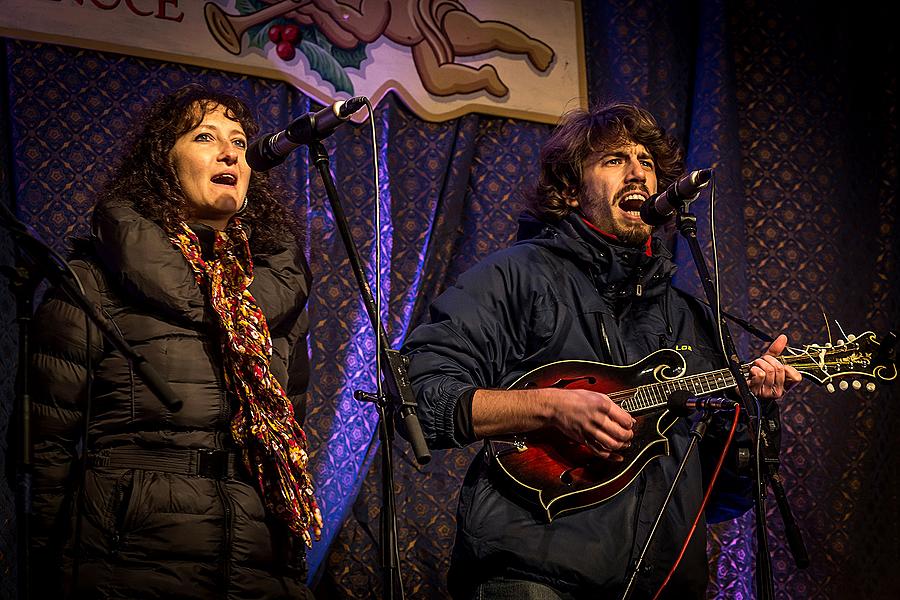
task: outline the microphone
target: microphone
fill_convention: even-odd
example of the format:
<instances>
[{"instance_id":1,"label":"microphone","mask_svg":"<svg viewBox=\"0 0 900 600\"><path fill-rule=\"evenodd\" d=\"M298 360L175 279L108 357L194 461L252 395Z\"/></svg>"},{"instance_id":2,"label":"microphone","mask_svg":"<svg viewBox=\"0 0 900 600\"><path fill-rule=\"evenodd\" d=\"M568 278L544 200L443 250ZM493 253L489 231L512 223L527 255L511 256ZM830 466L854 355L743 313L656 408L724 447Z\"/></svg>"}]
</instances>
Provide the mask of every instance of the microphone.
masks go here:
<instances>
[{"instance_id":1,"label":"microphone","mask_svg":"<svg viewBox=\"0 0 900 600\"><path fill-rule=\"evenodd\" d=\"M674 215L675 210L682 207L687 202L694 200L698 195L700 190L708 184L711 178L712 169L702 169L685 174L674 182L663 193L653 195L644 202L640 209L641 219L646 223L654 226L664 224Z\"/></svg>"},{"instance_id":2,"label":"microphone","mask_svg":"<svg viewBox=\"0 0 900 600\"><path fill-rule=\"evenodd\" d=\"M282 164L287 156L297 147L319 141L327 137L339 126L365 105L367 98L363 96L357 96L344 101L337 101L316 112L307 113L291 122L286 129L273 134L264 135L251 143L246 152L246 160L252 170L262 172Z\"/></svg>"},{"instance_id":3,"label":"microphone","mask_svg":"<svg viewBox=\"0 0 900 600\"><path fill-rule=\"evenodd\" d=\"M722 398L698 398L693 396L686 390L675 390L669 396L667 400L667 409L676 414L682 415L686 415L692 410L733 410L738 404L733 400Z\"/></svg>"}]
</instances>

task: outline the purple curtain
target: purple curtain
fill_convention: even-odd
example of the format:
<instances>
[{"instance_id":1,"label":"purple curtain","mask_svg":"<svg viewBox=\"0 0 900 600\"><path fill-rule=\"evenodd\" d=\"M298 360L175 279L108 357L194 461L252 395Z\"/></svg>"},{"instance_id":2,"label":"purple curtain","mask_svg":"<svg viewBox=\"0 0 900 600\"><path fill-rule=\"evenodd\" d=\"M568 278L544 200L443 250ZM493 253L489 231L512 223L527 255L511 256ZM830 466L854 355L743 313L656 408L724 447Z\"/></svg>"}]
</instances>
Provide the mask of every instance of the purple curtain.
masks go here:
<instances>
[{"instance_id":1,"label":"purple curtain","mask_svg":"<svg viewBox=\"0 0 900 600\"><path fill-rule=\"evenodd\" d=\"M590 94L594 101L623 100L644 104L685 144L689 168L716 167L717 200L714 224L706 200L696 203L701 239L711 257L710 230L715 225L724 306L772 332L787 332L795 344L827 341L821 311L853 334L870 328L882 332L898 324L898 155L896 47L885 12L826 11L814 3L619 1L583 4ZM256 108L263 130L275 130L311 107L307 98L279 82L103 53L4 39L0 92L0 196L44 239L62 251L69 237L87 232L93 198L114 160L131 116L161 94L194 81L240 96ZM540 146L550 126L474 114L437 125L420 120L393 97L375 111L381 178L383 259L377 270L384 287L388 336L395 345L427 314L428 303L466 268L513 240L522 195L534 181ZM814 563L804 572L794 567L773 502L767 507L778 598L886 598L900 595L900 574L891 564L900 551L898 459L892 447L898 435L897 387L832 395L806 383L783 403L782 474ZM312 375L306 428L314 448L315 475L326 519L324 538L310 553L319 598L380 597L381 587L376 543L380 499L375 412L352 399L354 389L374 390L373 339L318 176L301 150L281 169L291 205L306 224L306 241L315 280L310 302ZM457 490L476 448L436 453L430 465L418 467L404 441L394 446L401 564L408 598L446 598L445 576L454 534ZM371 281L375 278L373 155L368 127L347 126L327 141L333 173ZM710 544L713 577L710 598L753 598L753 517L713 526ZM4 288L0 292L3 321L0 363L0 444L4 441L12 403L16 339L12 300ZM0 598L15 596L14 514L9 481L0 481ZM700 292L687 252L677 244L679 286ZM746 359L763 349L759 343L739 334L739 350ZM0 233L0 260L10 265L14 252Z\"/></svg>"}]
</instances>

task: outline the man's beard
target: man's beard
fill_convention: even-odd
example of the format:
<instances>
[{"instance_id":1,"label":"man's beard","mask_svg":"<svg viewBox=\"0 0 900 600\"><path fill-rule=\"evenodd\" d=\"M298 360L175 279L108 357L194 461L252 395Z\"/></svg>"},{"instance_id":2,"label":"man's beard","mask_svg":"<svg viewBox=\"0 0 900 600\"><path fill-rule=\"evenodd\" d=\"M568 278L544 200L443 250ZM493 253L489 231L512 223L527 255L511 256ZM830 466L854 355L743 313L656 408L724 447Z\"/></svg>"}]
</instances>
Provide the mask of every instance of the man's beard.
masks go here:
<instances>
[{"instance_id":1,"label":"man's beard","mask_svg":"<svg viewBox=\"0 0 900 600\"><path fill-rule=\"evenodd\" d=\"M652 227L642 222L628 222L618 219L614 216L619 209L618 204L612 207L607 199L589 197L587 203L582 203L581 212L584 217L598 228L616 237L621 244L636 247L641 247L645 245L652 232ZM618 194L620 196L626 196L628 192Z\"/></svg>"},{"instance_id":2,"label":"man's beard","mask_svg":"<svg viewBox=\"0 0 900 600\"><path fill-rule=\"evenodd\" d=\"M644 224L629 224L619 226L617 223L616 230L610 233L614 233L621 242L626 245L638 247L645 245L652 232L652 228L648 225Z\"/></svg>"}]
</instances>

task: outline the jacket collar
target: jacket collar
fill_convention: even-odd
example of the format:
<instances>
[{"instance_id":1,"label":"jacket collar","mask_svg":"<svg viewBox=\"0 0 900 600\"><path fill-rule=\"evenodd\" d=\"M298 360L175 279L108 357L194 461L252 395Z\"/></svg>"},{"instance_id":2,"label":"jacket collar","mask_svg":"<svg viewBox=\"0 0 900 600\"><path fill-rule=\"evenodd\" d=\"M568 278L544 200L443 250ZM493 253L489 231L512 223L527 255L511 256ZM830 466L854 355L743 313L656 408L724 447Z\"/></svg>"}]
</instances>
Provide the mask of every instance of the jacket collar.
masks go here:
<instances>
[{"instance_id":1,"label":"jacket collar","mask_svg":"<svg viewBox=\"0 0 900 600\"><path fill-rule=\"evenodd\" d=\"M117 203L96 205L93 221L93 248L100 263L109 276L130 299L168 316L198 323L208 320L208 308L204 292L198 284L192 269L182 254L171 242L167 234L155 223L138 214L131 206ZM293 265L299 250L286 249L273 255L267 255L263 261L282 273L285 286L302 290L308 290L308 281L300 282L292 278L308 278L308 271L277 267ZM204 225L192 224L192 228L198 236L204 256L211 256L216 231ZM295 302L295 298L287 294L274 294L267 301ZM266 306L276 312L289 307Z\"/></svg>"},{"instance_id":2,"label":"jacket collar","mask_svg":"<svg viewBox=\"0 0 900 600\"><path fill-rule=\"evenodd\" d=\"M651 297L664 293L677 268L671 259L672 255L659 239L653 238L651 242L652 255L647 257L646 248L637 248L621 245L596 232L576 214L571 214L556 223L544 223L527 214L520 218L519 238L524 242L540 245L568 258L590 273L601 295L620 299L638 296Z\"/></svg>"}]
</instances>

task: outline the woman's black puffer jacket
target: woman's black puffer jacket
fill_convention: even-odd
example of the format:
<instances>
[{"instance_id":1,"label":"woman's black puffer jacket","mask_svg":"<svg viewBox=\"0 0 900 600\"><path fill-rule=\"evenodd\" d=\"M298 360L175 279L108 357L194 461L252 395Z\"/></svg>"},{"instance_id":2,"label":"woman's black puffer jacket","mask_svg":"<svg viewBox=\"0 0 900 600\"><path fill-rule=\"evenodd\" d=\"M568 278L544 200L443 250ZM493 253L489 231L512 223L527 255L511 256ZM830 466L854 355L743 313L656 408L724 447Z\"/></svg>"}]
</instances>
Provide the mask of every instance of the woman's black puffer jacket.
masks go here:
<instances>
[{"instance_id":1,"label":"woman's black puffer jacket","mask_svg":"<svg viewBox=\"0 0 900 600\"><path fill-rule=\"evenodd\" d=\"M173 413L143 382L127 360L91 326L92 404L79 540L76 545L76 493L80 483L80 440L88 390L85 315L66 297L52 290L35 317L32 355L34 464L34 597L59 597L52 589L64 584L68 595L83 598L305 598L305 548L266 513L256 487L244 470L229 431L235 408L223 380L219 326L186 260L158 226L124 206L97 206L90 250L71 262L89 297L113 321L126 340L157 370L183 402L183 409ZM254 281L249 289L266 315L273 340L272 370L291 398L301 419L308 373L306 301L311 277L302 251L288 239L280 251L254 256ZM196 226L201 240L212 232Z\"/></svg>"}]
</instances>

